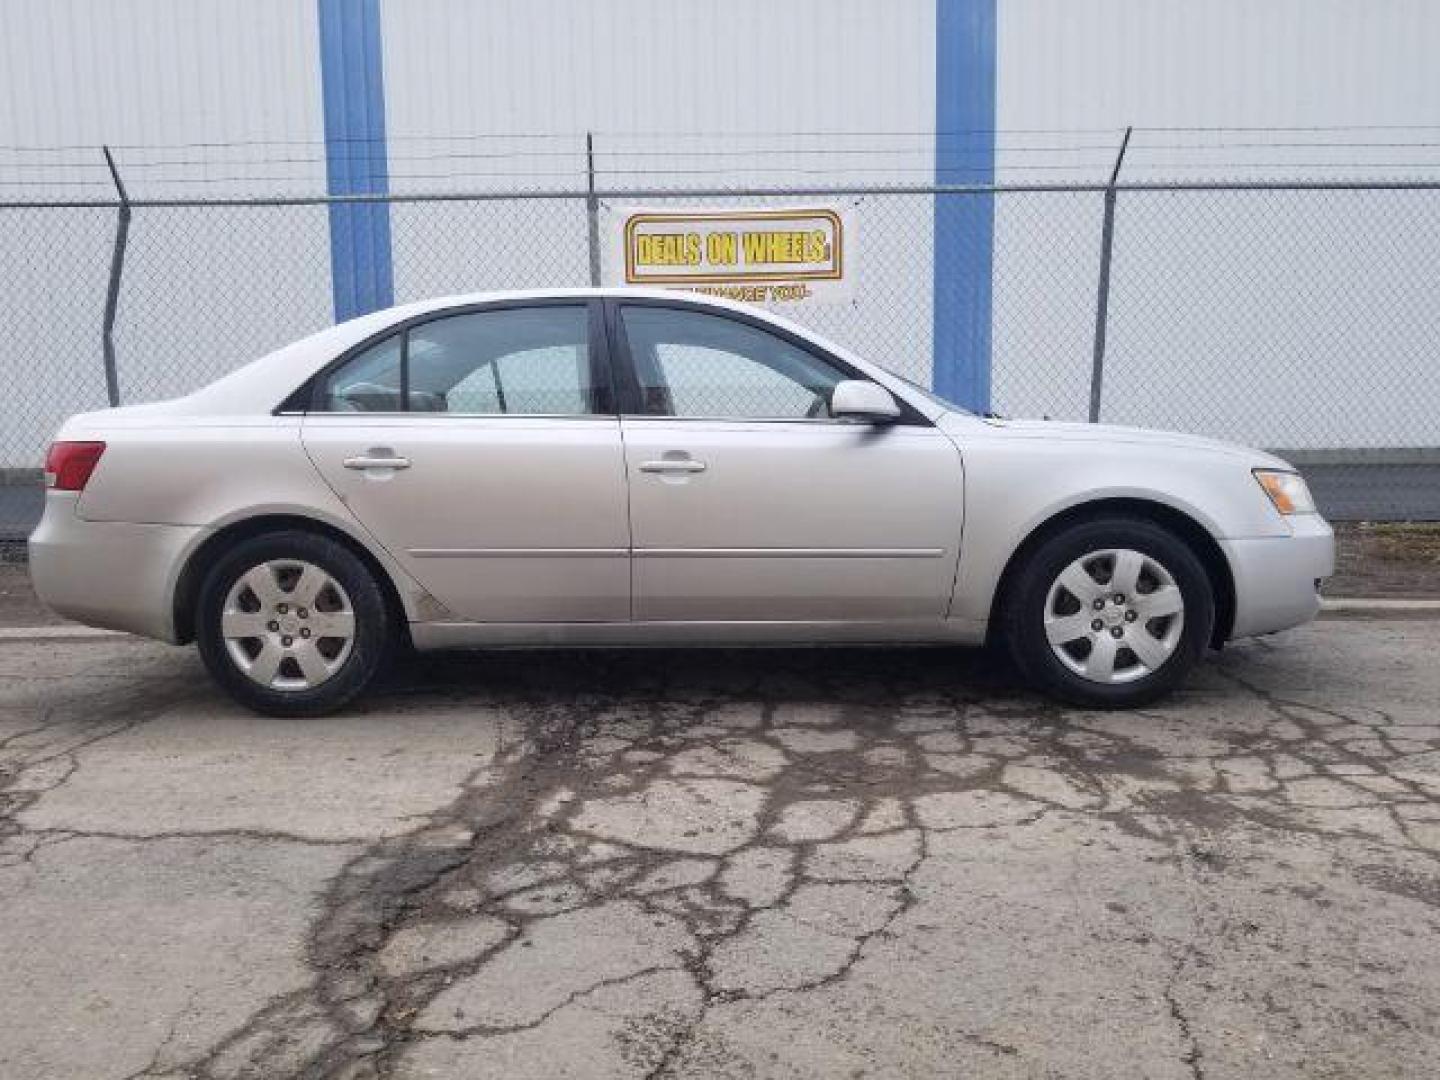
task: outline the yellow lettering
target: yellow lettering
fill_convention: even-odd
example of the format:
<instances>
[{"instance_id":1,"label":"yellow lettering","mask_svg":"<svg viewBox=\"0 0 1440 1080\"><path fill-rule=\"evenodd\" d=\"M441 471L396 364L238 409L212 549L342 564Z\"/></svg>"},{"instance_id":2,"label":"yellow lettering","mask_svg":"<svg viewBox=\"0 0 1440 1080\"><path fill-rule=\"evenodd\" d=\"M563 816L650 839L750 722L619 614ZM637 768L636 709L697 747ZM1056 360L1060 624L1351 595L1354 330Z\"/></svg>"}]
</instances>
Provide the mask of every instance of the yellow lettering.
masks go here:
<instances>
[{"instance_id":1,"label":"yellow lettering","mask_svg":"<svg viewBox=\"0 0 1440 1080\"><path fill-rule=\"evenodd\" d=\"M733 265L737 260L736 233L709 233L706 239L707 258L711 265Z\"/></svg>"},{"instance_id":2,"label":"yellow lettering","mask_svg":"<svg viewBox=\"0 0 1440 1080\"><path fill-rule=\"evenodd\" d=\"M635 260L638 265L659 267L670 266L698 265L701 261L701 237L695 233L655 233L638 235L635 239Z\"/></svg>"},{"instance_id":3,"label":"yellow lettering","mask_svg":"<svg viewBox=\"0 0 1440 1080\"><path fill-rule=\"evenodd\" d=\"M747 232L741 237L746 264L793 264L821 262L826 258L825 234L821 232L796 231L786 231Z\"/></svg>"}]
</instances>

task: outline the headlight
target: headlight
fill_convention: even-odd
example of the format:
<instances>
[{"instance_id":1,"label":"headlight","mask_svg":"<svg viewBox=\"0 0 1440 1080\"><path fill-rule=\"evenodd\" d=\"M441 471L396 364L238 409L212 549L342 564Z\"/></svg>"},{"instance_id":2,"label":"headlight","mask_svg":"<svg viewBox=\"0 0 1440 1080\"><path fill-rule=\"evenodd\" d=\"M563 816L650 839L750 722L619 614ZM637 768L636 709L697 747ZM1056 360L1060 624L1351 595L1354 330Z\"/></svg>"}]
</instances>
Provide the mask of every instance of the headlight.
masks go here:
<instances>
[{"instance_id":1,"label":"headlight","mask_svg":"<svg viewBox=\"0 0 1440 1080\"><path fill-rule=\"evenodd\" d=\"M1307 485L1298 473L1286 471L1265 469L1254 469L1253 474L1266 493L1278 512L1283 515L1315 513L1315 505Z\"/></svg>"}]
</instances>

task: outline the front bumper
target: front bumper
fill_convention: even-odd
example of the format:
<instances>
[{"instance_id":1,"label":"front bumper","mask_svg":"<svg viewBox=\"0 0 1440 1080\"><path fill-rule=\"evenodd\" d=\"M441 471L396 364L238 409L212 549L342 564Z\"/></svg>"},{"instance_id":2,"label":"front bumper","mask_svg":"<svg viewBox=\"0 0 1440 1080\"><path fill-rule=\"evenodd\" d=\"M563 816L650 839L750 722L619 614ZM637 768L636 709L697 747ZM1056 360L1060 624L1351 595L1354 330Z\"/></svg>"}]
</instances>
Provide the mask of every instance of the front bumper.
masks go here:
<instances>
[{"instance_id":1,"label":"front bumper","mask_svg":"<svg viewBox=\"0 0 1440 1080\"><path fill-rule=\"evenodd\" d=\"M1328 523L1316 513L1288 517L1293 532L1290 536L1221 540L1235 583L1236 609L1230 639L1273 633L1312 621L1320 609L1319 581L1334 573L1334 533Z\"/></svg>"},{"instance_id":2,"label":"front bumper","mask_svg":"<svg viewBox=\"0 0 1440 1080\"><path fill-rule=\"evenodd\" d=\"M43 518L29 540L30 575L39 598L58 614L90 626L123 631L171 642L176 640L173 612L174 589L184 562L206 531L202 527L86 521L76 515L76 493L48 491Z\"/></svg>"}]
</instances>

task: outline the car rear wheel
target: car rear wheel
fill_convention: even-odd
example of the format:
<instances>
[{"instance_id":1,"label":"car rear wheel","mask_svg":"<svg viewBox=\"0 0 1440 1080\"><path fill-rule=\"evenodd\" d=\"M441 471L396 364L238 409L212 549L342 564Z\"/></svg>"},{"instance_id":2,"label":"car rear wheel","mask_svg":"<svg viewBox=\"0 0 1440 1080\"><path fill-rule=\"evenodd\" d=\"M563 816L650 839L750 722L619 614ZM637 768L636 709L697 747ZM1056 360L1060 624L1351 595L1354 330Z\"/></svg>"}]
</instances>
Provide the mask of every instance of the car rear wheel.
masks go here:
<instances>
[{"instance_id":1,"label":"car rear wheel","mask_svg":"<svg viewBox=\"0 0 1440 1080\"><path fill-rule=\"evenodd\" d=\"M1105 518L1075 523L1042 542L1020 566L1002 613L1004 635L1017 666L1038 687L1063 700L1089 707L1122 707L1146 704L1175 689L1198 660L1211 636L1215 614L1212 589L1206 569L1185 541L1160 525L1143 519Z\"/></svg>"},{"instance_id":2,"label":"car rear wheel","mask_svg":"<svg viewBox=\"0 0 1440 1080\"><path fill-rule=\"evenodd\" d=\"M281 716L319 715L340 708L364 690L384 664L392 635L387 607L379 586L365 564L344 546L328 538L301 531L282 531L247 539L229 550L214 564L201 586L196 634L201 655L212 676L238 701L257 712Z\"/></svg>"}]
</instances>

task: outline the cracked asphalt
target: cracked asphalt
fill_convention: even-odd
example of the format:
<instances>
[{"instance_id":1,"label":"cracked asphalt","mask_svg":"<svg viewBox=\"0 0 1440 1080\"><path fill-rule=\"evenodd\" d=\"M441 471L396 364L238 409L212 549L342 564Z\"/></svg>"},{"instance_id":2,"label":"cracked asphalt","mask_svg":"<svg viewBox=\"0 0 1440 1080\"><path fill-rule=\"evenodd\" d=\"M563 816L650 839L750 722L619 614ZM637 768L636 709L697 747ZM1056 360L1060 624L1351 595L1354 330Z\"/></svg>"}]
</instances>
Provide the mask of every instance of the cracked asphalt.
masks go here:
<instances>
[{"instance_id":1,"label":"cracked asphalt","mask_svg":"<svg viewBox=\"0 0 1440 1080\"><path fill-rule=\"evenodd\" d=\"M1433 1077L1440 1038L1440 622L1350 619L1227 649L1172 703L1132 714L1063 710L1022 691L989 654L936 650L474 654L423 658L345 716L299 722L253 717L219 698L191 652L128 641L0 644L0 1074L7 1078L244 1077L1236 1077Z\"/></svg>"}]
</instances>

